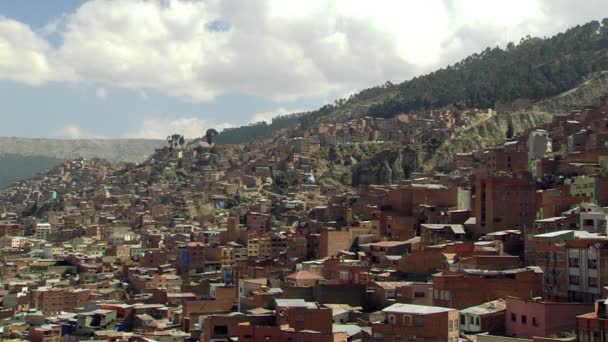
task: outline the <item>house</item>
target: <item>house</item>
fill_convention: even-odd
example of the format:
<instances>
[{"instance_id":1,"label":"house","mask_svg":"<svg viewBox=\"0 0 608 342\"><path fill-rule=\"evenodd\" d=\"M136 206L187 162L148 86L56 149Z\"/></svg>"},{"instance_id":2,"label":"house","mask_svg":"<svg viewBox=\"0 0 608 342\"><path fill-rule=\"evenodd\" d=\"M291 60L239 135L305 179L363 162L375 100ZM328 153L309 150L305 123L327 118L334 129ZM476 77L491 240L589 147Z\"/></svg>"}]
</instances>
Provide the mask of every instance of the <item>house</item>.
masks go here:
<instances>
[{"instance_id":1,"label":"house","mask_svg":"<svg viewBox=\"0 0 608 342\"><path fill-rule=\"evenodd\" d=\"M576 317L580 315L593 310L593 305L587 304L556 302L550 302L544 301L540 298L526 299L511 297L506 297L506 336L529 338L536 337L549 337L556 334L564 332L570 332L576 330Z\"/></svg>"},{"instance_id":2,"label":"house","mask_svg":"<svg viewBox=\"0 0 608 342\"><path fill-rule=\"evenodd\" d=\"M303 270L300 270L285 277L285 281L287 285L292 286L298 286L305 287L317 285L321 281L325 279L321 276L319 274Z\"/></svg>"},{"instance_id":3,"label":"house","mask_svg":"<svg viewBox=\"0 0 608 342\"><path fill-rule=\"evenodd\" d=\"M501 334L505 332L505 321L506 303L504 299L499 299L460 310L460 330L469 333L479 333L483 332Z\"/></svg>"},{"instance_id":4,"label":"house","mask_svg":"<svg viewBox=\"0 0 608 342\"><path fill-rule=\"evenodd\" d=\"M608 333L608 300L603 299L595 301L593 312L582 314L576 317L576 329L577 341L602 341Z\"/></svg>"},{"instance_id":5,"label":"house","mask_svg":"<svg viewBox=\"0 0 608 342\"><path fill-rule=\"evenodd\" d=\"M525 268L506 270L484 270L468 269L458 272L452 272L446 271L433 275L434 292L433 296L435 305L456 308L466 308L508 296L514 296L523 298L542 295L543 271L538 267L530 266Z\"/></svg>"},{"instance_id":6,"label":"house","mask_svg":"<svg viewBox=\"0 0 608 342\"><path fill-rule=\"evenodd\" d=\"M382 310L384 317L384 321L371 323L371 333L363 335L362 341L411 341L420 340L427 341L458 342L459 336L459 318L458 311L454 309L439 307L396 303Z\"/></svg>"}]
</instances>

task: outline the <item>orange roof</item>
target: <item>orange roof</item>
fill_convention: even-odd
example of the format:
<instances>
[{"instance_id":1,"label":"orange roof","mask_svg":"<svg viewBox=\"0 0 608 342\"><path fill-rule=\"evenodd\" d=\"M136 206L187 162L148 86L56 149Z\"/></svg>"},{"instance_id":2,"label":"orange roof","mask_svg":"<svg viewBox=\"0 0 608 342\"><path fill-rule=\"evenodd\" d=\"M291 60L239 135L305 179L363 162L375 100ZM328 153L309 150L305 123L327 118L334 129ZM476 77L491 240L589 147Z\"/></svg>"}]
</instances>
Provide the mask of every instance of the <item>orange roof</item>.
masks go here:
<instances>
[{"instance_id":1,"label":"orange roof","mask_svg":"<svg viewBox=\"0 0 608 342\"><path fill-rule=\"evenodd\" d=\"M294 273L287 276L286 277L287 279L300 280L319 280L324 278L322 277L316 273L311 272L303 270L302 271L298 271Z\"/></svg>"}]
</instances>

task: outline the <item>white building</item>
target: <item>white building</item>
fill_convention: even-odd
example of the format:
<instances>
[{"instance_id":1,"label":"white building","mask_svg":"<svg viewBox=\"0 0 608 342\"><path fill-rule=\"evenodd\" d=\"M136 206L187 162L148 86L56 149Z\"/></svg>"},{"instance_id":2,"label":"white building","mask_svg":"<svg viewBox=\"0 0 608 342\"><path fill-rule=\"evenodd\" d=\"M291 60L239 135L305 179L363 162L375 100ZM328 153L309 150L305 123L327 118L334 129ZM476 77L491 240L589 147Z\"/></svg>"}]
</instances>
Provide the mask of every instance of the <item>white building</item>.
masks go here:
<instances>
[{"instance_id":1,"label":"white building","mask_svg":"<svg viewBox=\"0 0 608 342\"><path fill-rule=\"evenodd\" d=\"M537 159L543 159L549 148L549 139L548 132L544 130L535 130L530 133L528 140L528 160L531 161Z\"/></svg>"},{"instance_id":2,"label":"white building","mask_svg":"<svg viewBox=\"0 0 608 342\"><path fill-rule=\"evenodd\" d=\"M51 232L51 224L49 223L37 223L34 237L37 239L47 240Z\"/></svg>"}]
</instances>

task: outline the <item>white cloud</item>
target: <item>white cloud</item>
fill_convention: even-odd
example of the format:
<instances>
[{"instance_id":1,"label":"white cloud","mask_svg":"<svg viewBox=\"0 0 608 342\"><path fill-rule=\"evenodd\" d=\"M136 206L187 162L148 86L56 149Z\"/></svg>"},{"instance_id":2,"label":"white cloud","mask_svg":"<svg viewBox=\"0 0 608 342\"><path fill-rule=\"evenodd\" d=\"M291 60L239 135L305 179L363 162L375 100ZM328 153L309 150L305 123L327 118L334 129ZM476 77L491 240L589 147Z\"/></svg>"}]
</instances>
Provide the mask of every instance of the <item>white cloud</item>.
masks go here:
<instances>
[{"instance_id":1,"label":"white cloud","mask_svg":"<svg viewBox=\"0 0 608 342\"><path fill-rule=\"evenodd\" d=\"M127 138L152 139L163 139L168 136L176 133L183 135L186 139L190 139L200 137L204 135L207 129L214 128L219 131L232 125L226 123L214 124L202 119L194 117L183 117L181 118L173 119L157 118L144 120L141 127L136 131L126 135Z\"/></svg>"},{"instance_id":2,"label":"white cloud","mask_svg":"<svg viewBox=\"0 0 608 342\"><path fill-rule=\"evenodd\" d=\"M254 123L264 121L271 124L273 118L278 116L290 114L295 113L300 113L306 111L302 109L287 109L283 107L280 107L276 109L271 111L253 113L250 123Z\"/></svg>"},{"instance_id":3,"label":"white cloud","mask_svg":"<svg viewBox=\"0 0 608 342\"><path fill-rule=\"evenodd\" d=\"M282 0L247 1L225 0L193 1L163 0L92 0L85 3L75 12L53 20L38 34L26 25L11 19L0 18L0 77L28 84L39 84L51 81L103 84L140 90L156 90L172 96L198 101L208 100L225 93L242 93L270 98L279 101L311 96L330 96L390 81L397 82L455 61L487 46L504 45L506 39L517 41L524 35L551 35L570 26L590 20L608 11L606 0L586 0L582 6L566 0L516 0L505 2L478 0L371 1L363 0L306 0L286 2ZM62 42L55 48L46 39L52 33Z\"/></svg>"},{"instance_id":4,"label":"white cloud","mask_svg":"<svg viewBox=\"0 0 608 342\"><path fill-rule=\"evenodd\" d=\"M6 79L32 85L37 85L50 81L64 78L68 79L72 76L70 72L66 70L57 63L53 62L54 53L49 43L34 33L28 26L17 21L0 17L0 78ZM64 71L64 75L60 74Z\"/></svg>"},{"instance_id":5,"label":"white cloud","mask_svg":"<svg viewBox=\"0 0 608 342\"><path fill-rule=\"evenodd\" d=\"M69 124L62 127L55 132L55 137L63 139L104 139L105 137L95 134L85 130L78 125L74 124Z\"/></svg>"}]
</instances>

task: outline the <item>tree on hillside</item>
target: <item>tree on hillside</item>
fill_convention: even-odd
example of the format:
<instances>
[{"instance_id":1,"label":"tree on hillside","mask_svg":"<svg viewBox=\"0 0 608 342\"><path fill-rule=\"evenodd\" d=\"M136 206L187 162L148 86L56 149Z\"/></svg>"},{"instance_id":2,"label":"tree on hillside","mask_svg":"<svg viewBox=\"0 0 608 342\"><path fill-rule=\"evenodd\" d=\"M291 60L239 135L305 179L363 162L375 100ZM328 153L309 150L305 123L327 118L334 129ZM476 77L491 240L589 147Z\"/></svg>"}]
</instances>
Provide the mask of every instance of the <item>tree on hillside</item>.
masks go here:
<instances>
[{"instance_id":1,"label":"tree on hillside","mask_svg":"<svg viewBox=\"0 0 608 342\"><path fill-rule=\"evenodd\" d=\"M509 115L508 121L506 133L506 138L509 139L513 138L514 134L514 129L512 119Z\"/></svg>"},{"instance_id":2,"label":"tree on hillside","mask_svg":"<svg viewBox=\"0 0 608 342\"><path fill-rule=\"evenodd\" d=\"M591 72L608 69L608 58L605 57L608 52L608 20L604 19L602 23L594 21L570 29L553 37L543 39L526 36L516 45L509 43L505 50L498 47L487 48L480 53L476 53L455 64L423 76L398 84L399 94L369 107L368 115L378 117L392 117L398 114L447 106L463 100L468 107L485 108L492 108L497 101L509 103L518 98L525 98L536 100L555 95L571 88L582 81Z\"/></svg>"}]
</instances>

